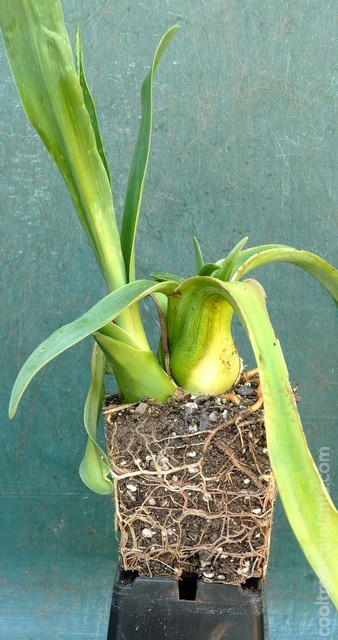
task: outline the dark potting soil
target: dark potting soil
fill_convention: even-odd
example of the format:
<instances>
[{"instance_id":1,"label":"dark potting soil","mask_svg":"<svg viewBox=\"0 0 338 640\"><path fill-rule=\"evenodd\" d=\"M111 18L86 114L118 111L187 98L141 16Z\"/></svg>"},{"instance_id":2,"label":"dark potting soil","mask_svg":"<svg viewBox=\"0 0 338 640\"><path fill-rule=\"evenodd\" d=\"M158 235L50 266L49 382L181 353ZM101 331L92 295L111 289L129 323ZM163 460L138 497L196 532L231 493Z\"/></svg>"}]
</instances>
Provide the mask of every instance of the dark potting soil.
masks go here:
<instances>
[{"instance_id":1,"label":"dark potting soil","mask_svg":"<svg viewBox=\"0 0 338 640\"><path fill-rule=\"evenodd\" d=\"M250 406L257 401L256 383L251 382L237 386L234 390L239 399L239 405L221 396L186 397L166 405L143 401L133 405L118 405L118 397L107 398L105 410L107 449L115 485L116 516L119 532L121 564L123 569L138 571L139 575L172 577L177 579L186 574L193 574L209 582L244 583L250 578L263 578L266 571L273 506L276 494L275 484L271 471L266 443L263 409L251 414Z\"/></svg>"}]
</instances>

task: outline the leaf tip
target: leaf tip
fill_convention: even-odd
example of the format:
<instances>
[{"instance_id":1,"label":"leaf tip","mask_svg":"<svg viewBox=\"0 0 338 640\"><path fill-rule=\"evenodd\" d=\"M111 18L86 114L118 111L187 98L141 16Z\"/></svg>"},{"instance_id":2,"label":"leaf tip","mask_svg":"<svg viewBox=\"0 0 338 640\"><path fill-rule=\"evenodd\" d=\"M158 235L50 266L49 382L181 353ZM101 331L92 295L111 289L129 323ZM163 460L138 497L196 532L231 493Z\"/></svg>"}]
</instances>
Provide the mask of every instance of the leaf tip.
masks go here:
<instances>
[{"instance_id":1,"label":"leaf tip","mask_svg":"<svg viewBox=\"0 0 338 640\"><path fill-rule=\"evenodd\" d=\"M8 411L8 415L9 419L13 419L16 413L18 404L18 401L15 401L15 399L12 391L12 393L9 404Z\"/></svg>"}]
</instances>

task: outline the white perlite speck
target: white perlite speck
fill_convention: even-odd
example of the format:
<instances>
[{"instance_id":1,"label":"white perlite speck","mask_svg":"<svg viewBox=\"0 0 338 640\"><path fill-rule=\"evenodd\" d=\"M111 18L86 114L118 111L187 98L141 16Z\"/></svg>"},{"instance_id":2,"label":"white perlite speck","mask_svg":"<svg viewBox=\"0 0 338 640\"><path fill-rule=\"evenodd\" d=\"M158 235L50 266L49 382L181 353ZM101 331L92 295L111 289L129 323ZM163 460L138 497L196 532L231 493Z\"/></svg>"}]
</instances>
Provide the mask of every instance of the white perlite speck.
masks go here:
<instances>
[{"instance_id":1,"label":"white perlite speck","mask_svg":"<svg viewBox=\"0 0 338 640\"><path fill-rule=\"evenodd\" d=\"M155 534L155 532L148 528L144 528L141 533L142 536L146 538L152 538Z\"/></svg>"},{"instance_id":2,"label":"white perlite speck","mask_svg":"<svg viewBox=\"0 0 338 640\"><path fill-rule=\"evenodd\" d=\"M188 430L190 432L196 432L197 430L197 425L195 424L191 424L193 425L189 425Z\"/></svg>"},{"instance_id":3,"label":"white perlite speck","mask_svg":"<svg viewBox=\"0 0 338 640\"><path fill-rule=\"evenodd\" d=\"M203 577L211 579L210 578L214 577L214 571L208 571L208 570L203 572Z\"/></svg>"},{"instance_id":4,"label":"white perlite speck","mask_svg":"<svg viewBox=\"0 0 338 640\"><path fill-rule=\"evenodd\" d=\"M131 483L130 483L126 485L127 489L132 492L136 492L137 490L137 486Z\"/></svg>"},{"instance_id":5,"label":"white perlite speck","mask_svg":"<svg viewBox=\"0 0 338 640\"><path fill-rule=\"evenodd\" d=\"M196 402L187 402L185 406L186 409L188 414L190 414L194 412L192 411L198 410L198 406Z\"/></svg>"},{"instance_id":6,"label":"white perlite speck","mask_svg":"<svg viewBox=\"0 0 338 640\"><path fill-rule=\"evenodd\" d=\"M242 573L245 574L249 573L250 567L250 562L245 560L244 565L240 570L239 568L238 573Z\"/></svg>"}]
</instances>

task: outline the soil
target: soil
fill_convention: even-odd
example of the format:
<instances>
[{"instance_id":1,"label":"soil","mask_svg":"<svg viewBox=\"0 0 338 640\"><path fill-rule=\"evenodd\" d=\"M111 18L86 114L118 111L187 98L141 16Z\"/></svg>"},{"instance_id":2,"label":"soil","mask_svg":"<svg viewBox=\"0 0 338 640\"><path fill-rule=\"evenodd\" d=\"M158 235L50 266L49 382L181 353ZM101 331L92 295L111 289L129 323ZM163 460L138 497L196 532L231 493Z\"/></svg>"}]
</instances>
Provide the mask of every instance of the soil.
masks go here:
<instances>
[{"instance_id":1,"label":"soil","mask_svg":"<svg viewBox=\"0 0 338 640\"><path fill-rule=\"evenodd\" d=\"M256 382L248 382L235 387L238 405L222 396L184 397L167 405L143 401L133 405L120 405L117 397L107 398L105 411L107 448L115 487L116 518L119 532L121 565L124 570L138 571L139 575L172 577L177 579L192 574L208 582L241 584L252 578L262 578L266 573L273 507L277 493L266 446L263 409L251 413L250 408L257 399Z\"/></svg>"}]
</instances>

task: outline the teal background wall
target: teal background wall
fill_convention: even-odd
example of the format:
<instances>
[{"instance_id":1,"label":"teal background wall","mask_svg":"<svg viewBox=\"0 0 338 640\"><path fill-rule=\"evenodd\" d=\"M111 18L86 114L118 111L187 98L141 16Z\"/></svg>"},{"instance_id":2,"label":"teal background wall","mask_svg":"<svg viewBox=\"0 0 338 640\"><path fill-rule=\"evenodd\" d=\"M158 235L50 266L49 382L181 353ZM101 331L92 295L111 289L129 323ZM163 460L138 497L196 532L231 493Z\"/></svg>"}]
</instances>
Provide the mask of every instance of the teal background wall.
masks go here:
<instances>
[{"instance_id":1,"label":"teal background wall","mask_svg":"<svg viewBox=\"0 0 338 640\"><path fill-rule=\"evenodd\" d=\"M192 235L199 237L207 260L218 259L246 234L252 244L279 242L309 249L337 264L337 178L338 158L337 107L338 59L336 4L311 0L252 2L248 0L154 0L150 3L100 0L62 1L72 39L78 21L82 27L87 78L94 93L112 174L117 214L121 213L127 174L138 125L140 85L161 34L175 22L183 26L162 60L155 82L154 138L138 242L139 276L158 269L188 275L193 269ZM5 640L105 638L113 576L117 560L111 500L91 494L81 483L77 471L86 441L81 424L83 404L89 380L90 340L74 348L39 374L29 389L13 423L7 421L7 406L10 390L20 366L39 341L95 303L106 292L59 175L34 131L27 124L1 45L0 54L1 192L0 196L2 253L0 364L2 368L1 398L1 617L0 638ZM300 412L313 455L318 463L320 447L329 447L330 491L337 500L335 431L337 411L337 313L331 300L311 278L293 266L277 265L256 273L267 291L271 316L284 350L293 383L300 382ZM271 640L312 639L320 637L319 584L296 545L279 503L276 510L267 595ZM251 353L239 328L236 336L247 363L253 364ZM329 637L335 638L337 619L329 605ZM152 336L156 325L148 307L144 310Z\"/></svg>"}]
</instances>

